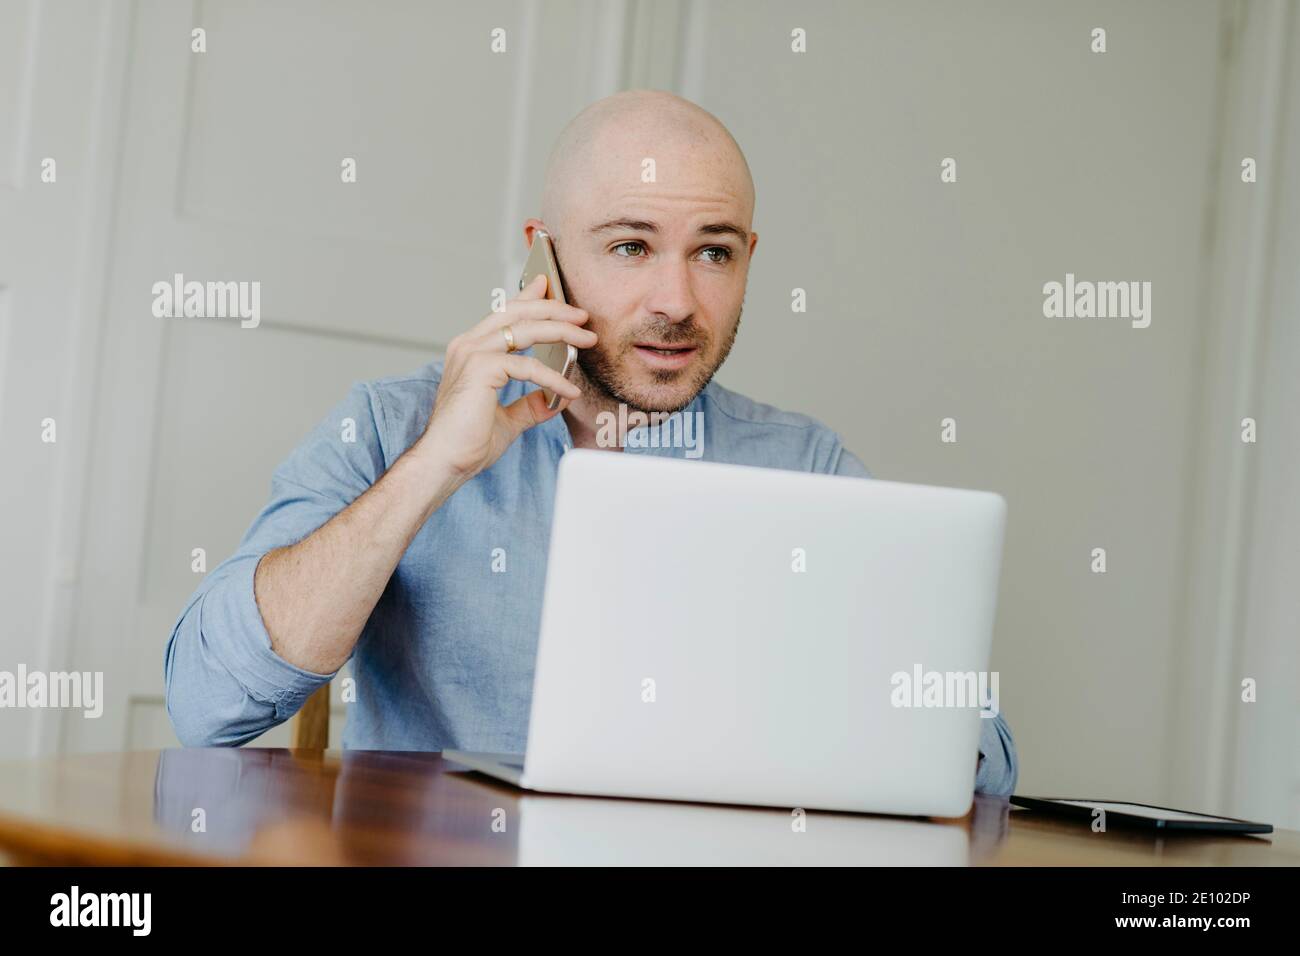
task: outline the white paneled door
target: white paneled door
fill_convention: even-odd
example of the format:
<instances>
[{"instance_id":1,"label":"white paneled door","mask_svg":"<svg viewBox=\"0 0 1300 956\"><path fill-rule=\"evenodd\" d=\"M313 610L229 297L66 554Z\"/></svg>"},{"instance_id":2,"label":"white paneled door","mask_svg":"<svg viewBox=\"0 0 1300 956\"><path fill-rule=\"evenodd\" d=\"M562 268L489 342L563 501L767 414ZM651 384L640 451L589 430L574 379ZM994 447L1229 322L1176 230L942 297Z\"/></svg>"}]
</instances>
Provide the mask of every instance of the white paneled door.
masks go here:
<instances>
[{"instance_id":1,"label":"white paneled door","mask_svg":"<svg viewBox=\"0 0 1300 956\"><path fill-rule=\"evenodd\" d=\"M623 26L621 4L574 3L540 12L536 3L440 4L144 2L120 5L123 63L115 208L105 250L107 275L80 574L79 612L71 623L66 657L80 670L104 670L106 705L101 720L62 717L62 745L72 750L175 745L163 705L163 649L174 620L199 580L191 555L202 547L209 570L230 553L266 496L273 468L355 381L405 372L436 356L441 344L488 313L495 288L509 288L522 263L522 219L535 212L539 171L522 160L545 151L558 125L586 102L617 88L610 66L622 45L605 42ZM260 283L260 320L155 317L152 286L180 274L187 281ZM343 723L339 712L331 722L335 741Z\"/></svg>"}]
</instances>

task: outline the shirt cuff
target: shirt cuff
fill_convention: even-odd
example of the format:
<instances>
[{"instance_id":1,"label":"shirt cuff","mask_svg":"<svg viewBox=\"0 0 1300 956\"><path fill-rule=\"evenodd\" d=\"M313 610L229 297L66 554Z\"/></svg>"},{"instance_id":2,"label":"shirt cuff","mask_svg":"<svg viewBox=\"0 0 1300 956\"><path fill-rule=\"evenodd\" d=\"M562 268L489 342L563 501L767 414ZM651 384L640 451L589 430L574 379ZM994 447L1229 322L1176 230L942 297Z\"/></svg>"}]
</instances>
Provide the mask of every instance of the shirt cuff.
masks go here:
<instances>
[{"instance_id":1,"label":"shirt cuff","mask_svg":"<svg viewBox=\"0 0 1300 956\"><path fill-rule=\"evenodd\" d=\"M311 694L331 681L338 672L320 674L300 668L281 657L272 649L269 636L257 605L254 590L254 575L263 555L251 555L227 565L227 577L217 583L204 595L200 609L200 630L206 644L251 697L275 706L277 720L286 719L298 710Z\"/></svg>"}]
</instances>

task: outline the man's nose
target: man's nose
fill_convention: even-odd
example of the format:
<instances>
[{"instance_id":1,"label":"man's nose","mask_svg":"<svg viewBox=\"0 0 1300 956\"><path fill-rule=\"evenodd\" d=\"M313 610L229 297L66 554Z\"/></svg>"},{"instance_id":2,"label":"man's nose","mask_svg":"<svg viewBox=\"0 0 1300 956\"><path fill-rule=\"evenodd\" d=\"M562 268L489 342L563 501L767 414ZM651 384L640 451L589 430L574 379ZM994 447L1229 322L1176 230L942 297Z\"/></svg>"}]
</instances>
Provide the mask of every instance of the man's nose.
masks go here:
<instances>
[{"instance_id":1,"label":"man's nose","mask_svg":"<svg viewBox=\"0 0 1300 956\"><path fill-rule=\"evenodd\" d=\"M689 263L676 260L661 262L649 278L652 284L645 306L649 312L661 314L674 323L685 321L695 314L697 306Z\"/></svg>"}]
</instances>

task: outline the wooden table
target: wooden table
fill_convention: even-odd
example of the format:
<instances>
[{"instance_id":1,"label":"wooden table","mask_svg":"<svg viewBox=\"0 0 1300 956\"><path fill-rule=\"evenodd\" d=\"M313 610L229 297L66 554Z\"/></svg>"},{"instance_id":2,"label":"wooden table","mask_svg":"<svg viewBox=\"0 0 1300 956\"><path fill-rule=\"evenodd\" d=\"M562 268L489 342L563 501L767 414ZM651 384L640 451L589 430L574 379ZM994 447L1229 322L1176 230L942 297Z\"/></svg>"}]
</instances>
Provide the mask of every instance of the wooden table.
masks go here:
<instances>
[{"instance_id":1,"label":"wooden table","mask_svg":"<svg viewBox=\"0 0 1300 956\"><path fill-rule=\"evenodd\" d=\"M358 864L362 865L711 864L1125 865L1300 865L1300 832L1281 830L1267 836L1157 836L1112 828L1106 834L1011 807L1003 800L980 797L969 816L953 822L808 811L805 832L794 832L790 810L527 794L444 761L438 754L354 751L308 751L249 747L108 753L0 762L0 852L12 863L95 864Z\"/></svg>"}]
</instances>

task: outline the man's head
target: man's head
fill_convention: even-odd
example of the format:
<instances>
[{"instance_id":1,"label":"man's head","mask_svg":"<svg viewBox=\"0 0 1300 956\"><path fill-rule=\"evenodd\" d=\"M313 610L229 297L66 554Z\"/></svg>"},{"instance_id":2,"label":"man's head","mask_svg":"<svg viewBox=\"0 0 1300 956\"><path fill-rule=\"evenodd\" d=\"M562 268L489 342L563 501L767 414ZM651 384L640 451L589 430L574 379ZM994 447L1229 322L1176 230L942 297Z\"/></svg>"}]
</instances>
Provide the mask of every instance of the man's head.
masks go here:
<instances>
[{"instance_id":1,"label":"man's head","mask_svg":"<svg viewBox=\"0 0 1300 956\"><path fill-rule=\"evenodd\" d=\"M739 324L750 259L758 238L751 230L755 190L745 157L725 127L707 111L673 94L655 91L628 91L602 99L583 110L560 133L547 165L540 219L525 223L526 238L543 226L552 236L570 301L591 314L587 326L599 336L598 346L580 351L580 367L595 405L621 401L640 411L674 411L687 405L708 382L729 353ZM667 354L651 350L653 346L674 350Z\"/></svg>"}]
</instances>

